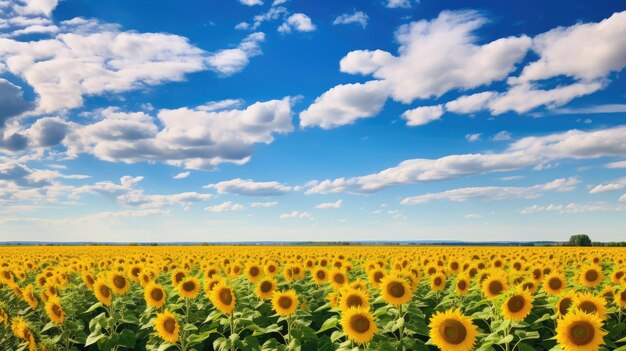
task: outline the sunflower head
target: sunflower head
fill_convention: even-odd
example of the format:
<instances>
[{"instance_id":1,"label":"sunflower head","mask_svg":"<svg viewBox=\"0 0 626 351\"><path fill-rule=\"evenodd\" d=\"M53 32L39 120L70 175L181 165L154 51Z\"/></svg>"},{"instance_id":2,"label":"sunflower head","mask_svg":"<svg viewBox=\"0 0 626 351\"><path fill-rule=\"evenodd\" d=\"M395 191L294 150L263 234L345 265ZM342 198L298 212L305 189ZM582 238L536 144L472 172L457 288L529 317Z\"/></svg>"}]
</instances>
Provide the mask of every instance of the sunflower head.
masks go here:
<instances>
[{"instance_id":1,"label":"sunflower head","mask_svg":"<svg viewBox=\"0 0 626 351\"><path fill-rule=\"evenodd\" d=\"M597 351L600 346L604 344L603 338L607 333L601 329L601 321L597 316L586 313L580 310L575 310L559 321L556 330L556 340L565 351Z\"/></svg>"},{"instance_id":2,"label":"sunflower head","mask_svg":"<svg viewBox=\"0 0 626 351\"><path fill-rule=\"evenodd\" d=\"M506 275L503 273L497 272L493 272L483 281L482 286L483 293L490 299L495 297L507 291L508 289L508 283Z\"/></svg>"},{"instance_id":3,"label":"sunflower head","mask_svg":"<svg viewBox=\"0 0 626 351\"><path fill-rule=\"evenodd\" d=\"M585 287L594 288L600 285L604 279L604 275L601 268L595 265L591 265L581 270L579 277L579 282Z\"/></svg>"},{"instance_id":4,"label":"sunflower head","mask_svg":"<svg viewBox=\"0 0 626 351\"><path fill-rule=\"evenodd\" d=\"M102 279L98 279L94 284L93 288L94 294L99 301L104 305L109 306L111 303L113 294L111 289L107 284L106 280Z\"/></svg>"},{"instance_id":5,"label":"sunflower head","mask_svg":"<svg viewBox=\"0 0 626 351\"><path fill-rule=\"evenodd\" d=\"M459 295L465 295L468 291L470 287L470 280L468 276L463 274L462 274L457 277L457 279L455 285L455 292Z\"/></svg>"},{"instance_id":6,"label":"sunflower head","mask_svg":"<svg viewBox=\"0 0 626 351\"><path fill-rule=\"evenodd\" d=\"M430 279L431 290L436 291L440 291L444 289L446 284L446 277L443 273L438 273L431 276Z\"/></svg>"},{"instance_id":7,"label":"sunflower head","mask_svg":"<svg viewBox=\"0 0 626 351\"><path fill-rule=\"evenodd\" d=\"M557 302L556 307L558 316L561 317L565 316L569 312L570 308L573 304L573 301L576 294L575 293L571 291L567 291L561 296Z\"/></svg>"},{"instance_id":8,"label":"sunflower head","mask_svg":"<svg viewBox=\"0 0 626 351\"><path fill-rule=\"evenodd\" d=\"M323 267L318 267L314 269L313 268L312 275L313 279L317 284L321 284L327 282L328 280L328 271Z\"/></svg>"},{"instance_id":9,"label":"sunflower head","mask_svg":"<svg viewBox=\"0 0 626 351\"><path fill-rule=\"evenodd\" d=\"M260 265L259 265L255 263L250 263L252 264L247 265L245 272L246 272L246 276L250 281L254 283L258 282L262 275L263 271Z\"/></svg>"},{"instance_id":10,"label":"sunflower head","mask_svg":"<svg viewBox=\"0 0 626 351\"><path fill-rule=\"evenodd\" d=\"M329 276L329 281L332 286L336 289L341 289L344 285L349 284L349 282L347 274L343 271L338 268L335 268L330 271Z\"/></svg>"},{"instance_id":11,"label":"sunflower head","mask_svg":"<svg viewBox=\"0 0 626 351\"><path fill-rule=\"evenodd\" d=\"M124 273L118 272L111 272L108 276L108 285L115 294L122 295L128 291L130 287L130 282Z\"/></svg>"},{"instance_id":12,"label":"sunflower head","mask_svg":"<svg viewBox=\"0 0 626 351\"><path fill-rule=\"evenodd\" d=\"M590 294L578 294L573 301L574 308L583 311L584 313L596 315L600 320L604 319L606 315L606 302L604 298Z\"/></svg>"},{"instance_id":13,"label":"sunflower head","mask_svg":"<svg viewBox=\"0 0 626 351\"><path fill-rule=\"evenodd\" d=\"M430 330L429 334L434 344L438 347L443 350L468 351L472 349L478 333L476 327L472 322L470 318L461 314L460 310L451 309L445 312L438 312L432 316L429 326Z\"/></svg>"},{"instance_id":14,"label":"sunflower head","mask_svg":"<svg viewBox=\"0 0 626 351\"><path fill-rule=\"evenodd\" d=\"M566 289L566 282L564 276L555 272L553 272L545 277L543 283L543 290L548 294L554 296L559 295L562 291Z\"/></svg>"},{"instance_id":15,"label":"sunflower head","mask_svg":"<svg viewBox=\"0 0 626 351\"><path fill-rule=\"evenodd\" d=\"M233 288L229 286L224 283L218 283L211 291L210 299L214 306L223 313L228 315L232 313L235 308L236 299L235 297Z\"/></svg>"},{"instance_id":16,"label":"sunflower head","mask_svg":"<svg viewBox=\"0 0 626 351\"><path fill-rule=\"evenodd\" d=\"M412 292L410 287L406 280L394 274L392 274L384 278L380 286L382 298L388 303L392 305L401 305L406 303L410 301L412 297Z\"/></svg>"},{"instance_id":17,"label":"sunflower head","mask_svg":"<svg viewBox=\"0 0 626 351\"><path fill-rule=\"evenodd\" d=\"M261 280L257 283L257 284L255 292L259 298L267 300L271 298L273 294L276 289L277 285L276 281L272 278L265 278Z\"/></svg>"},{"instance_id":18,"label":"sunflower head","mask_svg":"<svg viewBox=\"0 0 626 351\"><path fill-rule=\"evenodd\" d=\"M373 337L379 330L371 313L365 308L353 307L343 311L341 320L341 324L344 332L348 339L358 344L366 343L371 341Z\"/></svg>"},{"instance_id":19,"label":"sunflower head","mask_svg":"<svg viewBox=\"0 0 626 351\"><path fill-rule=\"evenodd\" d=\"M520 292L513 294L506 299L502 307L502 311L505 319L513 321L523 321L530 312L532 308L532 304L534 299L528 291L524 290Z\"/></svg>"},{"instance_id":20,"label":"sunflower head","mask_svg":"<svg viewBox=\"0 0 626 351\"><path fill-rule=\"evenodd\" d=\"M296 311L298 304L298 299L295 290L288 290L286 291L278 291L273 294L272 299L272 308L277 314L281 316L285 316L292 315Z\"/></svg>"},{"instance_id":21,"label":"sunflower head","mask_svg":"<svg viewBox=\"0 0 626 351\"><path fill-rule=\"evenodd\" d=\"M63 310L61 304L60 299L57 295L52 295L46 303L45 306L45 310L50 319L57 325L62 324L65 318L65 314Z\"/></svg>"},{"instance_id":22,"label":"sunflower head","mask_svg":"<svg viewBox=\"0 0 626 351\"><path fill-rule=\"evenodd\" d=\"M154 319L154 323L155 329L157 333L163 340L168 341L174 344L178 341L180 328L175 315L166 310L162 313L157 314L156 318Z\"/></svg>"},{"instance_id":23,"label":"sunflower head","mask_svg":"<svg viewBox=\"0 0 626 351\"><path fill-rule=\"evenodd\" d=\"M373 287L378 288L379 288L382 281L385 276L385 271L381 268L377 268L370 270L368 273L368 280Z\"/></svg>"},{"instance_id":24,"label":"sunflower head","mask_svg":"<svg viewBox=\"0 0 626 351\"><path fill-rule=\"evenodd\" d=\"M144 290L144 298L148 306L157 308L161 308L164 304L166 300L166 293L163 287L153 282L147 284Z\"/></svg>"},{"instance_id":25,"label":"sunflower head","mask_svg":"<svg viewBox=\"0 0 626 351\"><path fill-rule=\"evenodd\" d=\"M195 277L188 276L181 281L176 287L179 293L179 295L185 299L191 299L195 298L198 294L200 290L200 284L199 280Z\"/></svg>"},{"instance_id":26,"label":"sunflower head","mask_svg":"<svg viewBox=\"0 0 626 351\"><path fill-rule=\"evenodd\" d=\"M369 297L365 291L348 287L341 291L340 306L343 312L344 311L350 308L361 308L369 310Z\"/></svg>"}]
</instances>

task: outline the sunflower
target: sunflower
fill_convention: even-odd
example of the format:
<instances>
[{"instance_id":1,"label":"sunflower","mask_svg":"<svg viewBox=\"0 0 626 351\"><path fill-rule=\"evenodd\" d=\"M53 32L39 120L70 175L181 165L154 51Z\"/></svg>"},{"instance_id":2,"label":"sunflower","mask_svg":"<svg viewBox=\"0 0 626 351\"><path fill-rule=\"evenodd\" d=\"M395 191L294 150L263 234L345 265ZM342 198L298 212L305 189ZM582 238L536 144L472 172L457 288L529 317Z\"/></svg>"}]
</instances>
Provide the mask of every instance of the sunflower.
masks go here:
<instances>
[{"instance_id":1,"label":"sunflower","mask_svg":"<svg viewBox=\"0 0 626 351\"><path fill-rule=\"evenodd\" d=\"M329 303L330 307L334 308L339 306L340 300L340 296L338 292L334 291L328 294L326 299L330 302Z\"/></svg>"},{"instance_id":2,"label":"sunflower","mask_svg":"<svg viewBox=\"0 0 626 351\"><path fill-rule=\"evenodd\" d=\"M214 287L221 283L226 285L226 281L224 278L220 277L214 275L213 277L207 280L205 280L204 285L204 290L206 295L210 300L211 293Z\"/></svg>"},{"instance_id":3,"label":"sunflower","mask_svg":"<svg viewBox=\"0 0 626 351\"><path fill-rule=\"evenodd\" d=\"M103 304L107 306L111 305L112 297L112 291L109 287L104 279L99 279L94 283L93 290L95 295L98 300Z\"/></svg>"},{"instance_id":4,"label":"sunflower","mask_svg":"<svg viewBox=\"0 0 626 351\"><path fill-rule=\"evenodd\" d=\"M483 281L482 286L483 293L490 299L495 297L505 292L508 288L508 283L506 277L503 273L492 273Z\"/></svg>"},{"instance_id":5,"label":"sunflower","mask_svg":"<svg viewBox=\"0 0 626 351\"><path fill-rule=\"evenodd\" d=\"M469 277L463 274L462 274L457 277L457 278L455 286L455 292L459 295L465 295L468 291L470 287L470 281Z\"/></svg>"},{"instance_id":6,"label":"sunflower","mask_svg":"<svg viewBox=\"0 0 626 351\"><path fill-rule=\"evenodd\" d=\"M379 288L382 281L382 280L385 276L386 275L384 270L380 268L375 268L377 269L370 270L368 274L368 280L373 287L378 288Z\"/></svg>"},{"instance_id":7,"label":"sunflower","mask_svg":"<svg viewBox=\"0 0 626 351\"><path fill-rule=\"evenodd\" d=\"M512 295L507 298L504 302L502 309L503 314L504 318L513 321L523 321L527 317L531 310L534 299L529 292L524 290L518 293Z\"/></svg>"},{"instance_id":8,"label":"sunflower","mask_svg":"<svg viewBox=\"0 0 626 351\"><path fill-rule=\"evenodd\" d=\"M285 291L278 291L273 294L272 299L272 308L278 315L283 316L287 316L292 314L295 312L298 305L298 299L295 291L292 289Z\"/></svg>"},{"instance_id":9,"label":"sunflower","mask_svg":"<svg viewBox=\"0 0 626 351\"><path fill-rule=\"evenodd\" d=\"M157 308L161 308L164 304L166 300L166 293L163 287L151 281L144 289L144 298L147 305L153 307Z\"/></svg>"},{"instance_id":10,"label":"sunflower","mask_svg":"<svg viewBox=\"0 0 626 351\"><path fill-rule=\"evenodd\" d=\"M108 285L115 294L119 295L123 295L128 291L130 287L130 283L124 274L117 272L111 272L108 276L108 280L109 284Z\"/></svg>"},{"instance_id":11,"label":"sunflower","mask_svg":"<svg viewBox=\"0 0 626 351\"><path fill-rule=\"evenodd\" d=\"M592 294L578 294L573 300L573 304L575 308L589 314L595 314L600 320L604 320L606 313L606 302L604 298L596 296Z\"/></svg>"},{"instance_id":12,"label":"sunflower","mask_svg":"<svg viewBox=\"0 0 626 351\"><path fill-rule=\"evenodd\" d=\"M325 267L317 267L312 271L312 275L313 279L317 284L321 284L327 282L328 280L328 273Z\"/></svg>"},{"instance_id":13,"label":"sunflower","mask_svg":"<svg viewBox=\"0 0 626 351\"><path fill-rule=\"evenodd\" d=\"M215 286L211 292L210 299L214 306L223 313L229 315L233 311L235 307L236 299L233 289L224 283L220 282Z\"/></svg>"},{"instance_id":14,"label":"sunflower","mask_svg":"<svg viewBox=\"0 0 626 351\"><path fill-rule=\"evenodd\" d=\"M256 283L261 278L262 272L262 268L257 264L253 263L246 266L246 276L251 282Z\"/></svg>"},{"instance_id":15,"label":"sunflower","mask_svg":"<svg viewBox=\"0 0 626 351\"><path fill-rule=\"evenodd\" d=\"M561 317L565 316L569 311L569 310L573 303L573 301L576 295L575 293L571 291L567 291L561 296L557 302L556 307L558 316Z\"/></svg>"},{"instance_id":16,"label":"sunflower","mask_svg":"<svg viewBox=\"0 0 626 351\"><path fill-rule=\"evenodd\" d=\"M616 285L618 285L622 283L622 281L626 275L625 270L623 269L617 269L619 270L615 270L611 275L611 282Z\"/></svg>"},{"instance_id":17,"label":"sunflower","mask_svg":"<svg viewBox=\"0 0 626 351\"><path fill-rule=\"evenodd\" d=\"M594 288L600 285L603 279L604 279L604 275L600 267L593 265L583 269L580 273L579 278L580 283L585 287Z\"/></svg>"},{"instance_id":18,"label":"sunflower","mask_svg":"<svg viewBox=\"0 0 626 351\"><path fill-rule=\"evenodd\" d=\"M472 322L470 318L461 314L460 309L450 309L443 313L438 312L432 316L429 326L430 330L429 334L434 344L444 351L468 351L472 349L478 333L477 328Z\"/></svg>"},{"instance_id":19,"label":"sunflower","mask_svg":"<svg viewBox=\"0 0 626 351\"><path fill-rule=\"evenodd\" d=\"M157 314L156 319L155 317L154 322L155 329L158 334L163 340L168 341L174 344L178 341L179 335L179 325L174 314L166 310L162 313Z\"/></svg>"},{"instance_id":20,"label":"sunflower","mask_svg":"<svg viewBox=\"0 0 626 351\"><path fill-rule=\"evenodd\" d=\"M272 277L277 275L279 271L278 266L275 262L271 261L270 261L266 263L264 267L265 274Z\"/></svg>"},{"instance_id":21,"label":"sunflower","mask_svg":"<svg viewBox=\"0 0 626 351\"><path fill-rule=\"evenodd\" d=\"M85 284L89 289L93 289L93 286L95 282L95 280L91 274L87 273L84 273L80 276L82 276L82 279Z\"/></svg>"},{"instance_id":22,"label":"sunflower","mask_svg":"<svg viewBox=\"0 0 626 351\"><path fill-rule=\"evenodd\" d=\"M276 289L277 285L276 281L272 278L265 278L263 279L257 283L257 286L255 292L259 298L264 299L266 300L271 298L273 294Z\"/></svg>"},{"instance_id":23,"label":"sunflower","mask_svg":"<svg viewBox=\"0 0 626 351\"><path fill-rule=\"evenodd\" d=\"M548 294L554 296L559 295L566 287L566 282L564 276L555 272L554 272L545 277L543 284L543 290Z\"/></svg>"},{"instance_id":24,"label":"sunflower","mask_svg":"<svg viewBox=\"0 0 626 351\"><path fill-rule=\"evenodd\" d=\"M345 288L341 293L340 302L340 306L343 311L356 307L362 308L369 311L369 299L368 295L365 291L351 288Z\"/></svg>"},{"instance_id":25,"label":"sunflower","mask_svg":"<svg viewBox=\"0 0 626 351\"><path fill-rule=\"evenodd\" d=\"M60 303L59 297L53 294L46 303L45 306L45 310L51 320L57 325L63 323L65 318L65 314Z\"/></svg>"},{"instance_id":26,"label":"sunflower","mask_svg":"<svg viewBox=\"0 0 626 351\"><path fill-rule=\"evenodd\" d=\"M171 282L173 287L175 287L185 278L187 274L183 271L181 270L175 270L171 275Z\"/></svg>"},{"instance_id":27,"label":"sunflower","mask_svg":"<svg viewBox=\"0 0 626 351\"><path fill-rule=\"evenodd\" d=\"M363 308L353 307L343 311L341 320L341 324L344 332L348 339L358 344L370 342L375 334L379 331L373 317L367 309Z\"/></svg>"},{"instance_id":28,"label":"sunflower","mask_svg":"<svg viewBox=\"0 0 626 351\"><path fill-rule=\"evenodd\" d=\"M22 297L24 300L33 310L36 309L39 303L35 296L34 295L34 289L32 285L27 285L22 291Z\"/></svg>"},{"instance_id":29,"label":"sunflower","mask_svg":"<svg viewBox=\"0 0 626 351\"><path fill-rule=\"evenodd\" d=\"M437 274L432 275L430 281L431 290L436 291L440 291L444 289L446 284L446 277L444 274L440 273L435 273Z\"/></svg>"},{"instance_id":30,"label":"sunflower","mask_svg":"<svg viewBox=\"0 0 626 351\"><path fill-rule=\"evenodd\" d=\"M380 287L382 295L383 300L392 305L401 305L406 303L410 301L412 297L412 293L409 284L405 280L401 278L396 275L389 275L382 280Z\"/></svg>"},{"instance_id":31,"label":"sunflower","mask_svg":"<svg viewBox=\"0 0 626 351\"><path fill-rule=\"evenodd\" d=\"M530 292L531 293L535 293L538 287L536 283L535 282L531 280L527 280L518 285L518 287L522 290L526 290Z\"/></svg>"},{"instance_id":32,"label":"sunflower","mask_svg":"<svg viewBox=\"0 0 626 351\"><path fill-rule=\"evenodd\" d=\"M604 344L603 338L607 333L601 329L601 321L597 316L586 313L580 310L576 310L569 314L563 319L559 320L556 330L556 339L560 346L566 351L598 351L600 346Z\"/></svg>"},{"instance_id":33,"label":"sunflower","mask_svg":"<svg viewBox=\"0 0 626 351\"><path fill-rule=\"evenodd\" d=\"M7 328L9 320L9 317L6 311L2 308L0 308L0 323L4 325L4 328Z\"/></svg>"},{"instance_id":34,"label":"sunflower","mask_svg":"<svg viewBox=\"0 0 626 351\"><path fill-rule=\"evenodd\" d=\"M329 281L332 286L336 289L340 289L341 288L348 283L349 283L348 277L347 277L346 273L338 269L334 269L330 271L329 276Z\"/></svg>"},{"instance_id":35,"label":"sunflower","mask_svg":"<svg viewBox=\"0 0 626 351\"><path fill-rule=\"evenodd\" d=\"M195 298L198 294L200 290L200 284L199 280L195 277L190 276L183 279L176 287L178 291L180 296L186 299L191 299Z\"/></svg>"}]
</instances>

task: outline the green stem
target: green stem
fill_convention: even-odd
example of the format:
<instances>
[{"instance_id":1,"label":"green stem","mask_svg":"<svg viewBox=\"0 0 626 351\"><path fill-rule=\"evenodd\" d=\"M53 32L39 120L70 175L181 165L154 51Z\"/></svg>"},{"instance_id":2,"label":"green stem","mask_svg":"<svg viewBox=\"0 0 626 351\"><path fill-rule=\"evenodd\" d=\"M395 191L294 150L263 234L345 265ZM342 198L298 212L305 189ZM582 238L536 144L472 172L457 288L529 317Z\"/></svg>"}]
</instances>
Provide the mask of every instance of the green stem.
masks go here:
<instances>
[{"instance_id":1,"label":"green stem","mask_svg":"<svg viewBox=\"0 0 626 351\"><path fill-rule=\"evenodd\" d=\"M235 334L235 330L234 315L234 311L231 311L230 316L230 324L231 336ZM235 351L235 344L231 345L231 351Z\"/></svg>"},{"instance_id":2,"label":"green stem","mask_svg":"<svg viewBox=\"0 0 626 351\"><path fill-rule=\"evenodd\" d=\"M404 346L402 343L404 331L404 325L402 325L399 330L399 337L400 345L402 345L402 350L404 350ZM399 321L402 316L402 305L399 305L398 308L398 315L397 320Z\"/></svg>"}]
</instances>

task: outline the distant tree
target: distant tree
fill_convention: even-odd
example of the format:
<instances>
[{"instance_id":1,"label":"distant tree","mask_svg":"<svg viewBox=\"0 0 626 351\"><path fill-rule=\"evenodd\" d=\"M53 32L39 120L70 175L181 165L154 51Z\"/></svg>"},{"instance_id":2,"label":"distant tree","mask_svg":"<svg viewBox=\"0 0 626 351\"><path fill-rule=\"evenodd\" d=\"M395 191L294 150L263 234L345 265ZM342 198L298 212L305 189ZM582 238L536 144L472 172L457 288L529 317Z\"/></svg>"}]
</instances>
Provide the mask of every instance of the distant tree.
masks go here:
<instances>
[{"instance_id":1,"label":"distant tree","mask_svg":"<svg viewBox=\"0 0 626 351\"><path fill-rule=\"evenodd\" d=\"M578 234L576 235L572 235L570 238L569 242L569 246L592 246L592 242L588 235L584 234Z\"/></svg>"}]
</instances>

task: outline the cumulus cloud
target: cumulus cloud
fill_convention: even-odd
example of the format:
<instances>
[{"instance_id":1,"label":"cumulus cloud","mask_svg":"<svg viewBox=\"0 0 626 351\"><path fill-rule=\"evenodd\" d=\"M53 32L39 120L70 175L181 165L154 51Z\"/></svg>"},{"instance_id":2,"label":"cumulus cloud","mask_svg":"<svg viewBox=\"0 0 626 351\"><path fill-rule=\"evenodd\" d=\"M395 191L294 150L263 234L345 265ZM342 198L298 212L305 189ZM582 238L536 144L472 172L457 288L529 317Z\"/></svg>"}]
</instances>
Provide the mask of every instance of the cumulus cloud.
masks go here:
<instances>
[{"instance_id":1,"label":"cumulus cloud","mask_svg":"<svg viewBox=\"0 0 626 351\"><path fill-rule=\"evenodd\" d=\"M118 25L77 18L67 21L61 22L59 31L52 38L33 41L23 41L7 38L0 38L0 73L7 72L19 77L32 87L37 95L37 113L49 113L83 106L83 97L123 92L172 81L183 81L186 74L209 69L226 76L241 71L248 63L250 58L261 53L259 45L265 38L263 33L252 33L235 48L222 50L211 53L194 46L185 37L163 33L143 33L132 31L122 31Z\"/></svg>"},{"instance_id":2,"label":"cumulus cloud","mask_svg":"<svg viewBox=\"0 0 626 351\"><path fill-rule=\"evenodd\" d=\"M285 22L278 27L278 31L282 33L289 33L294 30L300 32L310 32L315 31L317 27L312 21L310 17L305 14L301 13L296 13L291 15L287 18Z\"/></svg>"},{"instance_id":3,"label":"cumulus cloud","mask_svg":"<svg viewBox=\"0 0 626 351\"><path fill-rule=\"evenodd\" d=\"M402 115L403 118L407 120L407 126L418 126L427 124L431 122L439 119L443 114L443 109L441 104L436 106L428 106L418 107L414 109L405 111Z\"/></svg>"},{"instance_id":4,"label":"cumulus cloud","mask_svg":"<svg viewBox=\"0 0 626 351\"><path fill-rule=\"evenodd\" d=\"M617 169L626 168L626 160L624 161L619 161L607 163L605 166L607 168L613 169Z\"/></svg>"},{"instance_id":5,"label":"cumulus cloud","mask_svg":"<svg viewBox=\"0 0 626 351\"><path fill-rule=\"evenodd\" d=\"M190 172L182 172L177 174L172 178L175 179L183 179L187 178L190 174Z\"/></svg>"},{"instance_id":6,"label":"cumulus cloud","mask_svg":"<svg viewBox=\"0 0 626 351\"><path fill-rule=\"evenodd\" d=\"M492 137L492 140L497 141L507 141L512 139L511 133L507 131L501 131L497 133Z\"/></svg>"},{"instance_id":7,"label":"cumulus cloud","mask_svg":"<svg viewBox=\"0 0 626 351\"><path fill-rule=\"evenodd\" d=\"M272 143L275 134L287 133L293 130L291 115L291 98L255 103L244 109L234 109L215 111L206 111L201 108L162 109L158 111L156 119L144 112L128 113L111 108L100 111L101 119L93 123L84 125L72 122L70 131L62 143L67 147L68 156L76 156L82 153L89 153L105 161L131 163L145 161L161 162L190 169L212 169L224 162L240 164L247 162L253 151L253 145L259 143Z\"/></svg>"},{"instance_id":8,"label":"cumulus cloud","mask_svg":"<svg viewBox=\"0 0 626 351\"><path fill-rule=\"evenodd\" d=\"M311 213L307 212L295 211L293 211L289 213L283 213L278 217L281 219L295 219L293 218L307 219L311 220L315 218L313 216Z\"/></svg>"},{"instance_id":9,"label":"cumulus cloud","mask_svg":"<svg viewBox=\"0 0 626 351\"><path fill-rule=\"evenodd\" d=\"M364 28L367 26L369 18L365 12L361 11L355 11L353 14L347 13L338 16L333 22L334 25L347 24L357 24Z\"/></svg>"},{"instance_id":10,"label":"cumulus cloud","mask_svg":"<svg viewBox=\"0 0 626 351\"><path fill-rule=\"evenodd\" d=\"M310 183L305 194L346 192L351 193L373 193L388 187L397 185L450 179L487 173L511 171L540 165L546 162L564 159L585 159L620 156L626 155L626 127L622 126L592 131L585 131L575 130L538 137L526 137L512 143L504 152L489 154L470 154L450 155L435 159L411 159L402 162L398 165L373 174L358 177L329 179Z\"/></svg>"},{"instance_id":11,"label":"cumulus cloud","mask_svg":"<svg viewBox=\"0 0 626 351\"><path fill-rule=\"evenodd\" d=\"M218 182L220 183L206 185L204 188L216 190L218 194L233 194L247 196L273 196L282 195L295 189L294 188L274 181L266 182L256 182L252 180L246 180L238 178L233 180Z\"/></svg>"},{"instance_id":12,"label":"cumulus cloud","mask_svg":"<svg viewBox=\"0 0 626 351\"><path fill-rule=\"evenodd\" d=\"M476 187L459 188L437 193L430 193L422 195L407 197L401 201L401 205L411 205L427 203L438 200L446 200L456 202L463 202L473 200L500 200L523 199L529 199L541 197L544 192L553 191L559 192L572 191L580 181L576 178L560 178L545 184L536 185L527 187L500 187L496 186Z\"/></svg>"},{"instance_id":13,"label":"cumulus cloud","mask_svg":"<svg viewBox=\"0 0 626 351\"><path fill-rule=\"evenodd\" d=\"M413 1L411 0L387 0L385 4L386 8L410 8L412 7ZM419 0L417 0L416 3L419 3Z\"/></svg>"},{"instance_id":14,"label":"cumulus cloud","mask_svg":"<svg viewBox=\"0 0 626 351\"><path fill-rule=\"evenodd\" d=\"M323 203L321 203L315 206L315 208L320 209L333 209L340 208L342 205L342 200L340 199L335 202Z\"/></svg>"},{"instance_id":15,"label":"cumulus cloud","mask_svg":"<svg viewBox=\"0 0 626 351\"><path fill-rule=\"evenodd\" d=\"M590 189L589 194L594 194L606 192L610 192L620 190L626 187L626 178L621 178L611 183L603 184L599 184L595 186Z\"/></svg>"},{"instance_id":16,"label":"cumulus cloud","mask_svg":"<svg viewBox=\"0 0 626 351\"><path fill-rule=\"evenodd\" d=\"M206 211L215 212L226 212L241 211L245 209L243 205L229 201L224 202L218 205L210 206L205 208Z\"/></svg>"},{"instance_id":17,"label":"cumulus cloud","mask_svg":"<svg viewBox=\"0 0 626 351\"><path fill-rule=\"evenodd\" d=\"M279 203L275 201L270 201L272 202L254 202L249 205L254 208L263 207L267 208L268 207L273 207L277 205Z\"/></svg>"},{"instance_id":18,"label":"cumulus cloud","mask_svg":"<svg viewBox=\"0 0 626 351\"><path fill-rule=\"evenodd\" d=\"M261 0L239 0L240 3L247 6L254 6L263 5L263 1Z\"/></svg>"},{"instance_id":19,"label":"cumulus cloud","mask_svg":"<svg viewBox=\"0 0 626 351\"><path fill-rule=\"evenodd\" d=\"M550 204L545 206L535 205L523 208L519 213L525 215L533 214L541 212L557 212L561 214L573 214L587 212L621 212L626 211L626 206L603 203L584 204L572 203L567 204Z\"/></svg>"},{"instance_id":20,"label":"cumulus cloud","mask_svg":"<svg viewBox=\"0 0 626 351\"><path fill-rule=\"evenodd\" d=\"M16 117L32 109L34 106L30 101L26 101L23 97L23 93L21 88L4 79L0 78L0 148L4 148L13 151L24 149L27 145L27 138L23 135L13 131L6 131L5 128L7 121L12 118Z\"/></svg>"},{"instance_id":21,"label":"cumulus cloud","mask_svg":"<svg viewBox=\"0 0 626 351\"><path fill-rule=\"evenodd\" d=\"M480 140L481 134L482 133L476 133L472 134L466 134L464 138L470 142L474 142Z\"/></svg>"},{"instance_id":22,"label":"cumulus cloud","mask_svg":"<svg viewBox=\"0 0 626 351\"><path fill-rule=\"evenodd\" d=\"M324 129L330 129L338 126L350 124L358 119L372 117L378 114L383 107L388 95L386 85L381 81L374 80L362 84L360 83L339 85L329 90L319 97L304 111L300 113L300 125L303 127L318 126Z\"/></svg>"}]
</instances>

